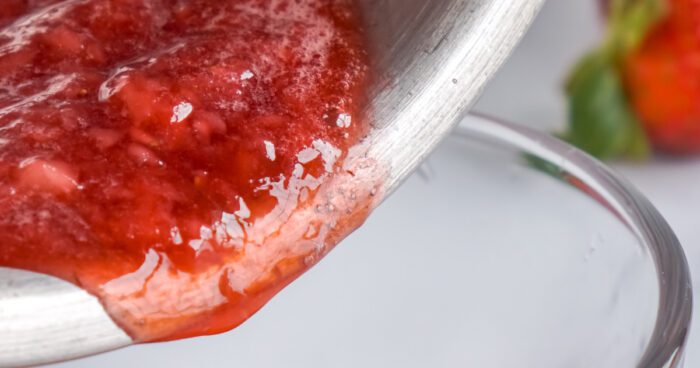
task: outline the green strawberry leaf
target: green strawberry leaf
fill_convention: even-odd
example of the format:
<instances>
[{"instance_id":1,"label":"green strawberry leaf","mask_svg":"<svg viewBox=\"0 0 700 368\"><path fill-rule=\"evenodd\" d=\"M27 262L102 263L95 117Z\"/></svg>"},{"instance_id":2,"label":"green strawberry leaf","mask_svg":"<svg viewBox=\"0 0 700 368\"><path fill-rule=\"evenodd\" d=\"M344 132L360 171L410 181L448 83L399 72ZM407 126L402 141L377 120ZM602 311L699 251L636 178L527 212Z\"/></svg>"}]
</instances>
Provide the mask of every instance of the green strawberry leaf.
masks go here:
<instances>
[{"instance_id":1,"label":"green strawberry leaf","mask_svg":"<svg viewBox=\"0 0 700 368\"><path fill-rule=\"evenodd\" d=\"M650 153L649 144L640 124L633 111L629 107L620 75L614 65L608 61L604 54L596 53L590 55L579 64L578 68L568 84L570 130L566 137L571 143L599 158L612 158L621 156L634 159L643 159Z\"/></svg>"},{"instance_id":2,"label":"green strawberry leaf","mask_svg":"<svg viewBox=\"0 0 700 368\"><path fill-rule=\"evenodd\" d=\"M650 151L649 143L641 125L628 101L623 80L623 65L625 58L641 44L649 31L665 14L666 0L613 0L610 4L610 17L607 38L603 45L586 56L574 69L565 87L569 100L569 110L570 128L565 137L573 144L600 158L608 158L623 157L635 159L642 159L648 156Z\"/></svg>"},{"instance_id":3,"label":"green strawberry leaf","mask_svg":"<svg viewBox=\"0 0 700 368\"><path fill-rule=\"evenodd\" d=\"M666 13L667 9L667 5L666 0L613 0L611 3L608 38L605 47L613 48L614 57L623 58L638 47L642 43L650 29L661 20Z\"/></svg>"}]
</instances>

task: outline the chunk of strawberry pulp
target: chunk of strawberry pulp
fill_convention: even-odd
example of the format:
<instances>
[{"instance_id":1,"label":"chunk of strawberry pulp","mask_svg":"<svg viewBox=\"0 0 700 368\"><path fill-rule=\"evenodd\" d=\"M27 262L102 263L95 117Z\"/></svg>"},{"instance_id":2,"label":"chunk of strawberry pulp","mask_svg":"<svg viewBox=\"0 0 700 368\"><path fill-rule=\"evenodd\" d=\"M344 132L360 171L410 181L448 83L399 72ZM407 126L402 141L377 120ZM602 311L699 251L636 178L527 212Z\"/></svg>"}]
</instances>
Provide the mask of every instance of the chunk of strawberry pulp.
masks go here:
<instances>
[{"instance_id":1,"label":"chunk of strawberry pulp","mask_svg":"<svg viewBox=\"0 0 700 368\"><path fill-rule=\"evenodd\" d=\"M221 332L237 326L328 251L330 247L362 222L370 206L373 183L338 186L339 178L355 177L345 166L349 150L360 142L368 126L360 116L368 71L363 35L352 0L4 0L0 12L0 265L48 273L76 283L99 297L114 320L138 341L153 341Z\"/></svg>"}]
</instances>

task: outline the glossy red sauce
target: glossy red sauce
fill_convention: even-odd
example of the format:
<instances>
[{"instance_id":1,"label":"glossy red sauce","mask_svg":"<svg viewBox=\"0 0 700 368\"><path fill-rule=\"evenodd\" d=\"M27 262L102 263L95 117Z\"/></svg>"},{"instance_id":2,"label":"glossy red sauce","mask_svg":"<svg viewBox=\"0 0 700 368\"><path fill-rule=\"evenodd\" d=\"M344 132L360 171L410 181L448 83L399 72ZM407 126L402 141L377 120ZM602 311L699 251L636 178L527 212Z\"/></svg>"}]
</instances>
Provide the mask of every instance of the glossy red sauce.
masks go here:
<instances>
[{"instance_id":1,"label":"glossy red sauce","mask_svg":"<svg viewBox=\"0 0 700 368\"><path fill-rule=\"evenodd\" d=\"M163 340L226 331L243 322L284 286L320 259L331 247L364 219L375 191L368 184L351 182L356 173L343 162L368 129L360 114L368 71L362 33L352 0L5 0L0 5L0 265L45 272L76 283L99 297L112 317L137 341Z\"/></svg>"}]
</instances>

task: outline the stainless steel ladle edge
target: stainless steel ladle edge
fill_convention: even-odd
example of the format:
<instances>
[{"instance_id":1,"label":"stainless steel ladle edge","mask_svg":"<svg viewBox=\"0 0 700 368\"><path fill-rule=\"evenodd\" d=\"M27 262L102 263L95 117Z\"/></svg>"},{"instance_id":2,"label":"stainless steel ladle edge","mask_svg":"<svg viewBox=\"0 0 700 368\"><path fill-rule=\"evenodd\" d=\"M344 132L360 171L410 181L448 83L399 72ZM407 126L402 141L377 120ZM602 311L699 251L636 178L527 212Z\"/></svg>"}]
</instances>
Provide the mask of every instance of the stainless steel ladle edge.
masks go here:
<instances>
[{"instance_id":1,"label":"stainless steel ladle edge","mask_svg":"<svg viewBox=\"0 0 700 368\"><path fill-rule=\"evenodd\" d=\"M364 7L388 5L403 6L422 6L421 11L430 13L430 21L419 24L420 42L386 45L389 51L378 62L391 77L390 85L379 92L372 101L373 117L378 123L368 137L369 149L368 156L390 168L383 194L388 195L410 174L451 130L461 114L467 110L522 37L544 0L450 0L432 1L362 0ZM130 345L132 341L107 315L101 305L95 298L76 286L48 276L24 271L0 268L0 366L27 366L71 359L107 351ZM386 24L381 18L369 22L379 28Z\"/></svg>"}]
</instances>

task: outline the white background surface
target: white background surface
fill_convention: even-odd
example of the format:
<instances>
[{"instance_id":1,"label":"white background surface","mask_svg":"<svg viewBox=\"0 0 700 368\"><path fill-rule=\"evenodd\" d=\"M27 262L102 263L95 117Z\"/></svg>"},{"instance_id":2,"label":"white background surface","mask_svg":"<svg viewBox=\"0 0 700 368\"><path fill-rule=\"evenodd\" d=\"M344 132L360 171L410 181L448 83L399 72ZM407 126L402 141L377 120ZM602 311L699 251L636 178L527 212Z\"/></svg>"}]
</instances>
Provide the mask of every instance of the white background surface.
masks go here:
<instances>
[{"instance_id":1,"label":"white background surface","mask_svg":"<svg viewBox=\"0 0 700 368\"><path fill-rule=\"evenodd\" d=\"M601 21L598 16L594 0L549 0L535 24L510 60L488 87L475 109L514 122L549 131L562 129L566 120L566 115L561 86L569 68L588 48L596 44L602 33ZM642 166L614 162L612 166L624 175L649 197L673 227L685 248L696 288L700 285L700 203L700 159L681 159L657 158L654 162ZM700 324L697 319L700 315L700 304L696 295L695 314L696 322L692 331L686 362L687 367L700 367Z\"/></svg>"}]
</instances>

